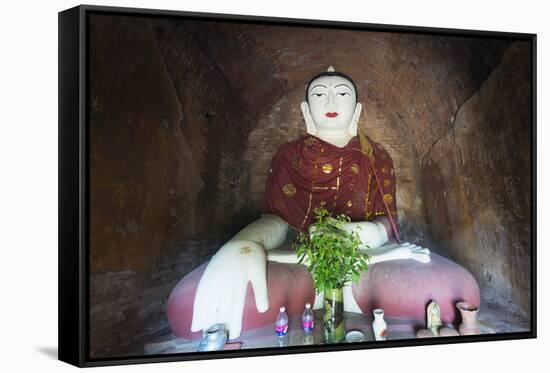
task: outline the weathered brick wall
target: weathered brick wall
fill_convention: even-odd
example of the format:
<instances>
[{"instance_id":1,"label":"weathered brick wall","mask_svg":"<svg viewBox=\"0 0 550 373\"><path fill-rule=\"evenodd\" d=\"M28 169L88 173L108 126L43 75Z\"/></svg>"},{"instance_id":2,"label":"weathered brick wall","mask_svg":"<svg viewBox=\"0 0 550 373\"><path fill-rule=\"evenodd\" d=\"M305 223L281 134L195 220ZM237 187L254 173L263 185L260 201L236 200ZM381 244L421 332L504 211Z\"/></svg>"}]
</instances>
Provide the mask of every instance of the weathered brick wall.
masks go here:
<instances>
[{"instance_id":1,"label":"weathered brick wall","mask_svg":"<svg viewBox=\"0 0 550 373\"><path fill-rule=\"evenodd\" d=\"M90 69L90 211L90 267L92 272L107 270L150 269L155 260L169 247L194 234L196 230L194 203L206 185L190 148L190 144L182 130L185 123L183 111L165 66L150 22L139 18L96 16L91 20Z\"/></svg>"},{"instance_id":2,"label":"weathered brick wall","mask_svg":"<svg viewBox=\"0 0 550 373\"><path fill-rule=\"evenodd\" d=\"M531 149L530 78L529 43L517 41L506 53L502 61L477 92L460 107L452 127L439 138L422 160L422 190L430 232L434 239L447 247L450 256L470 269L480 284L483 299L507 306L513 311L529 315L530 308L531 242L530 220L532 211L531 200Z\"/></svg>"},{"instance_id":3,"label":"weathered brick wall","mask_svg":"<svg viewBox=\"0 0 550 373\"><path fill-rule=\"evenodd\" d=\"M198 244L186 243L197 231L195 202L205 184L182 130L184 122L183 112L170 78L167 72L150 22L137 18L93 16L91 20L90 29L90 146L90 353L92 357L114 356L122 354L145 334L151 335L168 326L162 315L163 303L177 278L200 259L206 259Z\"/></svg>"},{"instance_id":4,"label":"weathered brick wall","mask_svg":"<svg viewBox=\"0 0 550 373\"><path fill-rule=\"evenodd\" d=\"M90 352L92 357L142 355L143 351L143 346L156 336L164 335L170 332L169 326L165 316L167 299L174 285L192 269L197 267L209 259L211 253L216 251L225 239L217 237L211 237L198 240L188 240L179 247L164 254L156 260L153 271L143 271L130 269L119 271L104 271L90 274L90 297L92 301L90 308Z\"/></svg>"},{"instance_id":5,"label":"weathered brick wall","mask_svg":"<svg viewBox=\"0 0 550 373\"><path fill-rule=\"evenodd\" d=\"M166 298L179 279L206 260L237 230L233 217L238 193L242 146L239 142L251 121L249 113L239 94L235 93L195 39L188 44L179 42L166 49L161 39L163 30L146 18L93 16L91 20L90 91L90 315L90 340L91 354L97 357L121 354L132 349L143 336L157 333L168 326L164 313ZM173 30L178 41L187 40L192 34L185 29ZM242 128L233 125L237 116ZM176 52L180 52L176 63L172 58Z\"/></svg>"}]
</instances>

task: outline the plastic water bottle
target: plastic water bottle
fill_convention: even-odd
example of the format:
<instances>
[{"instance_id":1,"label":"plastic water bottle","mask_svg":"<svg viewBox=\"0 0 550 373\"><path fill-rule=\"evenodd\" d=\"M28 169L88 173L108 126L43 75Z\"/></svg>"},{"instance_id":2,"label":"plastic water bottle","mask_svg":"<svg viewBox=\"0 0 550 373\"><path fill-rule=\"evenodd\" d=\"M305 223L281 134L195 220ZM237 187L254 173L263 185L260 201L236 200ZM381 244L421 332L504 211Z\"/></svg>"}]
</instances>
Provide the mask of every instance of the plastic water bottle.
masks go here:
<instances>
[{"instance_id":1,"label":"plastic water bottle","mask_svg":"<svg viewBox=\"0 0 550 373\"><path fill-rule=\"evenodd\" d=\"M302 326L304 333L308 334L312 332L314 327L314 316L313 312L311 308L311 305L312 304L308 303L305 305L305 309L302 315Z\"/></svg>"},{"instance_id":2,"label":"plastic water bottle","mask_svg":"<svg viewBox=\"0 0 550 373\"><path fill-rule=\"evenodd\" d=\"M277 336L282 337L286 336L288 331L288 321L289 323L288 317L285 311L286 310L284 306L282 306L281 308L280 306L280 311L275 324L275 329Z\"/></svg>"}]
</instances>

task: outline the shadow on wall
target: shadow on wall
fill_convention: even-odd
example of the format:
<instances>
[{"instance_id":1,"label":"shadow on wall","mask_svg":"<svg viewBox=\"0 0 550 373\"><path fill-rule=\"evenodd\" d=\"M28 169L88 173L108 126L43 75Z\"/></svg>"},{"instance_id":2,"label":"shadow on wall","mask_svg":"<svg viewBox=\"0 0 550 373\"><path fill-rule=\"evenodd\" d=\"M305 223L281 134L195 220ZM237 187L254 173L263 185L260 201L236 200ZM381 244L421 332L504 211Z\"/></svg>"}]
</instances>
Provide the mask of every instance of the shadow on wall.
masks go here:
<instances>
[{"instance_id":1,"label":"shadow on wall","mask_svg":"<svg viewBox=\"0 0 550 373\"><path fill-rule=\"evenodd\" d=\"M530 45L526 42L516 42L507 51L502 61L476 93L462 105L453 124L422 159L421 171L422 189L430 232L436 240L448 248L450 256L467 267L476 277L482 290L482 299L504 305L526 316L530 314L531 202L531 144L530 87Z\"/></svg>"}]
</instances>

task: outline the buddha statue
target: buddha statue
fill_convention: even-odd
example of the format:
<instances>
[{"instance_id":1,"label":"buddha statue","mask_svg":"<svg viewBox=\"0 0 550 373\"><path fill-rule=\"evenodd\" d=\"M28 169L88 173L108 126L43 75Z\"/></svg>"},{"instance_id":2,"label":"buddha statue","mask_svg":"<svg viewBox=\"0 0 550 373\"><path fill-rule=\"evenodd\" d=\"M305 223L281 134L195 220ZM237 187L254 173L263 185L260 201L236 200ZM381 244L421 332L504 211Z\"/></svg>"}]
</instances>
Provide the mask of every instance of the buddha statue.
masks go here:
<instances>
[{"instance_id":1,"label":"buddha statue","mask_svg":"<svg viewBox=\"0 0 550 373\"><path fill-rule=\"evenodd\" d=\"M305 232L313 221L313 209L321 206L336 214L347 214L351 220L342 229L356 232L370 257L368 270L357 283L348 283L344 288L344 311L370 314L373 308L384 308L387 316L406 317L423 320L428 302L435 298L441 306L442 318L449 323L456 321L455 301L464 300L479 305L480 299L477 282L469 272L457 264L417 245L401 241L397 227L396 178L391 156L385 149L357 129L362 109L352 78L331 68L311 78L307 85L305 101L300 104L308 135L282 145L272 159L265 190L262 215L239 232L221 247L210 260L187 275L174 288L168 300L167 317L175 336L190 339L201 338L201 331L216 323L224 323L232 340L239 337L242 331L273 324L280 306L285 305L289 316L300 314L306 303L312 303L314 309L322 308L323 294L315 292L311 276L304 265L299 265L297 256L290 247L298 232Z\"/></svg>"}]
</instances>

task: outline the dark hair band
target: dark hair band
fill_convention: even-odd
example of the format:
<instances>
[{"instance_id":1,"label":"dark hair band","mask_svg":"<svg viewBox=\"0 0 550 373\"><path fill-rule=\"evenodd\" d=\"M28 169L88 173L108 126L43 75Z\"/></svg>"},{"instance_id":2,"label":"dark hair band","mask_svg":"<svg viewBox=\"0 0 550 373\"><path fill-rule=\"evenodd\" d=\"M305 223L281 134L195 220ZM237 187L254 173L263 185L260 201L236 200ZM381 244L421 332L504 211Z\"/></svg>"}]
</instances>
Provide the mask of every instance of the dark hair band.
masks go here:
<instances>
[{"instance_id":1,"label":"dark hair band","mask_svg":"<svg viewBox=\"0 0 550 373\"><path fill-rule=\"evenodd\" d=\"M351 82L354 88L356 96L356 101L358 101L358 93L357 88L353 80L347 75L343 73L336 71L325 71L318 74L311 79L308 83L306 87L305 97L307 102L309 103L308 94L309 88L312 82L317 79L324 76L338 76L346 79Z\"/></svg>"}]
</instances>

